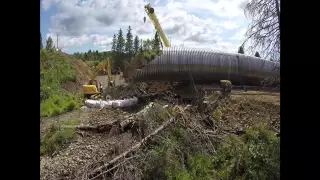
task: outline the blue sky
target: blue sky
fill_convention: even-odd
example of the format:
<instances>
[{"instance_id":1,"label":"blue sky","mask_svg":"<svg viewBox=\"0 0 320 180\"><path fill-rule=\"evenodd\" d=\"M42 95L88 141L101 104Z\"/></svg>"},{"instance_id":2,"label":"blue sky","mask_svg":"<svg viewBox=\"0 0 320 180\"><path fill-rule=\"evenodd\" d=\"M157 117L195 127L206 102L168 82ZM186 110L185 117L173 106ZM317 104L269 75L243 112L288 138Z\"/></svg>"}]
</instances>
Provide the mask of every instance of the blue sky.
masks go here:
<instances>
[{"instance_id":1,"label":"blue sky","mask_svg":"<svg viewBox=\"0 0 320 180\"><path fill-rule=\"evenodd\" d=\"M153 38L155 30L149 19L143 24L144 11L143 7L148 1L153 6L163 29L172 42L172 46L180 46L208 48L230 52L235 52L240 45L244 38L244 34L248 25L248 21L245 17L243 11L243 7L249 1L245 0L182 0L178 1L172 0L155 0L150 1L136 0L41 0L41 11L40 30L42 34L44 46L47 37L51 36L56 43L56 34L59 33L59 46L64 52L71 53L88 51L89 49L103 51L110 50L113 34L118 32L120 27L125 33L130 24L134 36L138 35L142 39Z\"/></svg>"}]
</instances>

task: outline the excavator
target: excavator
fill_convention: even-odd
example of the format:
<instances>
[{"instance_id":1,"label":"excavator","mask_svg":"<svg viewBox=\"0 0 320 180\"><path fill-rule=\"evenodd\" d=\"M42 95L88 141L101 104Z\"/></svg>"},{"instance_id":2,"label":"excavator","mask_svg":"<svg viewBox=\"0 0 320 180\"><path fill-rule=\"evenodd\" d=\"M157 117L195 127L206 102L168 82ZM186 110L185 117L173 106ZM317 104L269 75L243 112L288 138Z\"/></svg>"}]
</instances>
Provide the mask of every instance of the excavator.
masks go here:
<instances>
[{"instance_id":1,"label":"excavator","mask_svg":"<svg viewBox=\"0 0 320 180\"><path fill-rule=\"evenodd\" d=\"M99 87L98 80L97 82L96 77L95 79L96 75L93 75L93 76L89 81L87 85L83 85L83 93L85 98L88 99L98 99L100 96L102 92L102 88L101 83ZM110 60L108 56L107 59L107 67L108 83L108 87L113 87L114 85L114 81L112 81L111 66Z\"/></svg>"},{"instance_id":2,"label":"excavator","mask_svg":"<svg viewBox=\"0 0 320 180\"><path fill-rule=\"evenodd\" d=\"M112 79L111 67L111 63L109 57L107 57L107 68L108 82L108 87L113 87L114 85L114 81Z\"/></svg>"}]
</instances>

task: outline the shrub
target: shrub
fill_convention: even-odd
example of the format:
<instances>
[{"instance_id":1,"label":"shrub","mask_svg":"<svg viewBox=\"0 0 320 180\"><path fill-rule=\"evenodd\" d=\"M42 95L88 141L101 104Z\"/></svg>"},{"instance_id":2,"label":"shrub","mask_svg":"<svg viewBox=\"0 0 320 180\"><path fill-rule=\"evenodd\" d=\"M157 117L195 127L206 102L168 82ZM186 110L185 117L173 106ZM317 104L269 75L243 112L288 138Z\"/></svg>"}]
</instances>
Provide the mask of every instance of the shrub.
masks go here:
<instances>
[{"instance_id":1,"label":"shrub","mask_svg":"<svg viewBox=\"0 0 320 180\"><path fill-rule=\"evenodd\" d=\"M74 138L74 136L76 129L74 128L63 128L59 125L53 123L47 131L44 137L41 142L40 149L40 155L44 155L46 154L51 155L56 151L61 149L65 146L69 144ZM72 120L72 121L64 123L64 125L67 125L74 126L80 123L76 120Z\"/></svg>"}]
</instances>

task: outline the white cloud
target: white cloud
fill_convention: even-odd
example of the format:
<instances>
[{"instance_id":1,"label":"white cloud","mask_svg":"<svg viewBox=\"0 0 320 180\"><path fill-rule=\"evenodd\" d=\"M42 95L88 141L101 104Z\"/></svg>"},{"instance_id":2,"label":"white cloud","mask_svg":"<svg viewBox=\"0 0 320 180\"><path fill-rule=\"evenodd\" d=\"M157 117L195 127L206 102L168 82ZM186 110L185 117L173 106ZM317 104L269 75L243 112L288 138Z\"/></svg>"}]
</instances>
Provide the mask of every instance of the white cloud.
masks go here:
<instances>
[{"instance_id":1,"label":"white cloud","mask_svg":"<svg viewBox=\"0 0 320 180\"><path fill-rule=\"evenodd\" d=\"M247 30L246 28L244 28L240 29L237 33L236 31L235 35L230 38L231 40L242 41L245 39L245 34Z\"/></svg>"},{"instance_id":2,"label":"white cloud","mask_svg":"<svg viewBox=\"0 0 320 180\"><path fill-rule=\"evenodd\" d=\"M223 22L223 27L228 30L235 29L235 28L239 28L240 25L235 22L231 21L227 21Z\"/></svg>"},{"instance_id":3,"label":"white cloud","mask_svg":"<svg viewBox=\"0 0 320 180\"><path fill-rule=\"evenodd\" d=\"M65 49L69 49L91 43L97 48L107 50L110 48L113 35L117 33L120 27L125 35L130 24L134 36L137 35L141 38L145 39L154 37L155 30L151 22L148 18L145 24L142 19L145 15L143 6L146 4L143 0L42 0L41 4L44 11L46 11L53 6L57 9L57 13L51 17L51 25L47 36L55 37L56 32L60 34L59 45ZM219 50L230 51L236 51L240 43L242 31L246 28L248 23L244 16L243 9L243 4L248 0L184 0L179 2L175 1L161 1L155 0L151 2L162 27L167 35L172 41L172 45L178 46L182 45L190 47L210 48Z\"/></svg>"}]
</instances>

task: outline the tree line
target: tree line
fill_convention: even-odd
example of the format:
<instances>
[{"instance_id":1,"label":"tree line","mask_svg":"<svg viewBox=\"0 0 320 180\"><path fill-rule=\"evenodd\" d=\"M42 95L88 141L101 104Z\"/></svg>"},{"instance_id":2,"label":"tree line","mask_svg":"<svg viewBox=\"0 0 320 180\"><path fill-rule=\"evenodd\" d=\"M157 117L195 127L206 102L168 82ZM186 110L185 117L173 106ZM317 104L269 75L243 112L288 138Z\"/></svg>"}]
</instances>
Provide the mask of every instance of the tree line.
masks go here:
<instances>
[{"instance_id":1,"label":"tree line","mask_svg":"<svg viewBox=\"0 0 320 180\"><path fill-rule=\"evenodd\" d=\"M52 51L56 50L55 46L53 45L53 41L51 37L49 36L47 40L46 39L46 44L45 48L44 47L42 41L42 36L40 31L40 50L45 49L46 49L48 51Z\"/></svg>"},{"instance_id":2,"label":"tree line","mask_svg":"<svg viewBox=\"0 0 320 180\"><path fill-rule=\"evenodd\" d=\"M83 53L77 52L73 54L76 58L85 61L101 61L105 60L108 56L111 60L113 69L124 68L124 62L130 60L137 55L143 55L147 60L151 60L155 55L160 53L160 42L159 35L156 33L154 37L155 38L142 40L137 36L133 37L132 30L130 26L129 26L125 35L120 27L118 33L113 35L113 38L111 44L111 50L109 51L99 52L98 50L94 51L90 49L86 52Z\"/></svg>"}]
</instances>

